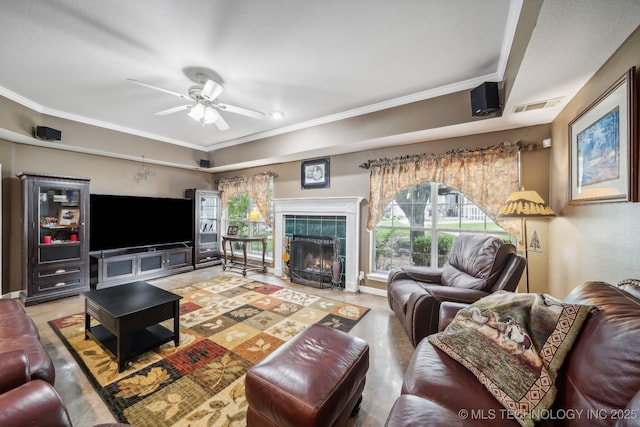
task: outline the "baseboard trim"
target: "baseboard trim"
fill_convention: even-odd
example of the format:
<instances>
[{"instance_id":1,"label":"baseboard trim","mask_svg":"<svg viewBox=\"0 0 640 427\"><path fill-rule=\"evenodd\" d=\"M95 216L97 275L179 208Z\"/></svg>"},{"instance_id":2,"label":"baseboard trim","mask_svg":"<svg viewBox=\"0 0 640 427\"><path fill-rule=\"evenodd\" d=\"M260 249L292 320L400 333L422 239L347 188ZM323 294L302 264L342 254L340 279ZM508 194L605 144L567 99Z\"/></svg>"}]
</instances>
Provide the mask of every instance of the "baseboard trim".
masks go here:
<instances>
[{"instance_id":1,"label":"baseboard trim","mask_svg":"<svg viewBox=\"0 0 640 427\"><path fill-rule=\"evenodd\" d=\"M358 290L362 293L366 293L384 297L386 298L387 294L386 290L381 289L372 287L364 286L360 286Z\"/></svg>"},{"instance_id":2,"label":"baseboard trim","mask_svg":"<svg viewBox=\"0 0 640 427\"><path fill-rule=\"evenodd\" d=\"M6 294L1 295L0 298L1 299L15 299L19 298L20 294L20 291L13 291Z\"/></svg>"}]
</instances>

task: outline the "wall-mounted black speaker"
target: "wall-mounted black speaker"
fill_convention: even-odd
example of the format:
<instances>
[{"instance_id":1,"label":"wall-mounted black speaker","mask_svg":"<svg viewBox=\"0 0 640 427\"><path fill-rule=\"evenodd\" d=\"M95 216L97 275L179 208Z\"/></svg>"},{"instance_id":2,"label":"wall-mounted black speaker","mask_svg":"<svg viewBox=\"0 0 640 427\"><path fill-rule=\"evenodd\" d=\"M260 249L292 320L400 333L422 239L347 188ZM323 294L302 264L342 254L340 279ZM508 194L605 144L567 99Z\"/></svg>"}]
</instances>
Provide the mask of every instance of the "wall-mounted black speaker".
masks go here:
<instances>
[{"instance_id":1,"label":"wall-mounted black speaker","mask_svg":"<svg viewBox=\"0 0 640 427\"><path fill-rule=\"evenodd\" d=\"M205 168L210 168L211 166L211 164L210 160L204 159L200 159L200 167Z\"/></svg>"},{"instance_id":2,"label":"wall-mounted black speaker","mask_svg":"<svg viewBox=\"0 0 640 427\"><path fill-rule=\"evenodd\" d=\"M55 141L61 140L61 131L52 128L41 126L37 126L35 130L35 136L38 138L48 140L57 140Z\"/></svg>"},{"instance_id":3,"label":"wall-mounted black speaker","mask_svg":"<svg viewBox=\"0 0 640 427\"><path fill-rule=\"evenodd\" d=\"M498 82L485 82L471 91L471 96L472 116L485 116L500 110L500 106L498 86Z\"/></svg>"}]
</instances>

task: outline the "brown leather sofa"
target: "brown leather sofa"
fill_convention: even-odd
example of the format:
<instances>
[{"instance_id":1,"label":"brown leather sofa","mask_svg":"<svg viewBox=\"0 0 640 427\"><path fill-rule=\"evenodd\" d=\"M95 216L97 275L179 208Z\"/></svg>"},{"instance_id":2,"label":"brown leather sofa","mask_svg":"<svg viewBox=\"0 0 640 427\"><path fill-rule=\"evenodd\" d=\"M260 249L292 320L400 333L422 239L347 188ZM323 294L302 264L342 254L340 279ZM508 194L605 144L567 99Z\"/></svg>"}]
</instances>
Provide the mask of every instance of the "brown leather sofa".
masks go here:
<instances>
[{"instance_id":1,"label":"brown leather sofa","mask_svg":"<svg viewBox=\"0 0 640 427\"><path fill-rule=\"evenodd\" d=\"M0 299L0 354L14 350L22 350L26 352L29 360L29 373L31 379L40 379L54 385L55 379L55 371L53 363L50 357L40 342L39 332L34 322L26 313L23 307L17 301L9 299ZM0 376L5 375L4 371L1 371Z\"/></svg>"},{"instance_id":2,"label":"brown leather sofa","mask_svg":"<svg viewBox=\"0 0 640 427\"><path fill-rule=\"evenodd\" d=\"M640 300L637 293L627 292L623 286L616 286L601 282L587 282L577 287L563 300L568 303L593 305L599 308L589 315L561 368L557 381L558 393L547 418L539 423L543 426L640 426ZM426 339L418 345L406 371L400 397L395 401L386 423L386 427L411 426L519 426L515 418L509 418L501 405L470 371L435 347ZM443 303L441 312L443 329L463 304Z\"/></svg>"},{"instance_id":3,"label":"brown leather sofa","mask_svg":"<svg viewBox=\"0 0 640 427\"><path fill-rule=\"evenodd\" d=\"M40 336L36 325L17 301L9 299L0 299L0 426L7 427L41 426L45 427L72 427L71 419L61 398L54 388L55 370L53 362L40 342ZM124 427L129 425L113 423L111 424L101 424L95 427Z\"/></svg>"},{"instance_id":4,"label":"brown leather sofa","mask_svg":"<svg viewBox=\"0 0 640 427\"><path fill-rule=\"evenodd\" d=\"M388 274L387 286L388 304L400 321L414 347L425 337L437 331L440 304L445 301L472 303L489 294L500 290L515 291L526 265L526 260L517 254L513 245L491 236L469 233L462 233L456 237L451 248L447 264L442 269L426 267L405 267L393 270Z\"/></svg>"},{"instance_id":5,"label":"brown leather sofa","mask_svg":"<svg viewBox=\"0 0 640 427\"><path fill-rule=\"evenodd\" d=\"M63 402L53 386L44 380L31 378L28 355L23 351L19 350L15 350L0 354L0 426L9 427L41 426L46 427L72 427L71 419ZM124 427L129 425L113 423L111 424L100 424L94 427Z\"/></svg>"}]
</instances>

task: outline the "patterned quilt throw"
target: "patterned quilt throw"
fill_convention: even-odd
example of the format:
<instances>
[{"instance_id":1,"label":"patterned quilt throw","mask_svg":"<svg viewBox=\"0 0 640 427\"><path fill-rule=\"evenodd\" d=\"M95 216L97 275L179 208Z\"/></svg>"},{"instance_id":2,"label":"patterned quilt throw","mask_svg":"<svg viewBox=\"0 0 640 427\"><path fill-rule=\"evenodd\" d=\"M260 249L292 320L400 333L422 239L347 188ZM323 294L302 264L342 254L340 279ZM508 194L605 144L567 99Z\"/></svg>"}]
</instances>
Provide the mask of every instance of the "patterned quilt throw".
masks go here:
<instances>
[{"instance_id":1,"label":"patterned quilt throw","mask_svg":"<svg viewBox=\"0 0 640 427\"><path fill-rule=\"evenodd\" d=\"M555 383L560 368L587 316L594 306L566 304L546 294L522 294L500 291L484 298L459 312L453 321L443 332L429 336L429 341L467 368L523 426L533 426L553 404L557 391Z\"/></svg>"}]
</instances>

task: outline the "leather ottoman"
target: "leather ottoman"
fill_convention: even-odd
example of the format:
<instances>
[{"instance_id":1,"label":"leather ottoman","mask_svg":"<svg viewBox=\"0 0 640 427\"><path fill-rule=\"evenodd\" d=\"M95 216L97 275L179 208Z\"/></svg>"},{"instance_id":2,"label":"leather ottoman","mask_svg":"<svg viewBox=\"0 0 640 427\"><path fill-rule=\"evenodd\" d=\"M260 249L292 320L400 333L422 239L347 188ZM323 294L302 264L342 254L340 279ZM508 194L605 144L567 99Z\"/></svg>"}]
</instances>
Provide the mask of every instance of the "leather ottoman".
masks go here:
<instances>
[{"instance_id":1,"label":"leather ottoman","mask_svg":"<svg viewBox=\"0 0 640 427\"><path fill-rule=\"evenodd\" d=\"M246 375L245 389L248 406L246 421L248 427L271 426L286 427L341 426L345 424L349 417L359 410L366 375L369 365L369 347L364 340L326 326L314 324L283 345L249 370Z\"/></svg>"}]
</instances>

